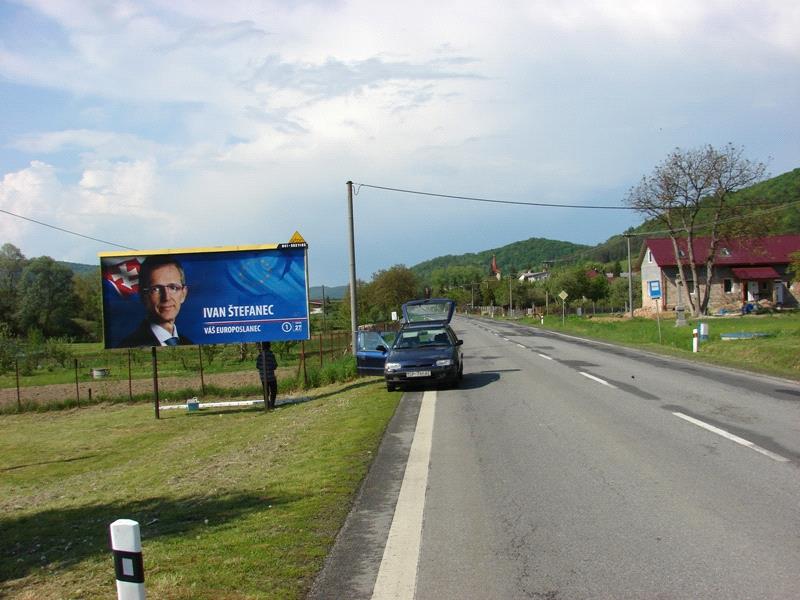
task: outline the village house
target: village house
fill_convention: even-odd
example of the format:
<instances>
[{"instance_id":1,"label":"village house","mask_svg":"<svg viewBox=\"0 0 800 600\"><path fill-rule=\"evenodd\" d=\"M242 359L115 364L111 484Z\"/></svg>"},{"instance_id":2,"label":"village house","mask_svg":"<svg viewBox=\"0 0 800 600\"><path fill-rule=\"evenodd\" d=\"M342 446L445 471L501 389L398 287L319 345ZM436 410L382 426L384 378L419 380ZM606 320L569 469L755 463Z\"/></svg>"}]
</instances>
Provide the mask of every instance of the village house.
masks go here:
<instances>
[{"instance_id":1,"label":"village house","mask_svg":"<svg viewBox=\"0 0 800 600\"><path fill-rule=\"evenodd\" d=\"M719 242L712 276L708 312L714 312L725 307L741 307L749 303L768 302L777 307L797 307L800 296L800 282L796 281L792 285L792 277L788 270L791 254L800 251L800 235L781 235L757 239L739 239ZM678 287L678 268L671 238L658 238L645 240L641 268L643 306L650 307L655 302L660 302L660 310L673 310L679 302L688 307L687 294L698 294L692 275L685 239L679 240L679 254L684 265L684 275L687 279L685 289ZM694 239L694 258L701 284L705 282L706 269L704 264L709 252L709 238L702 237ZM660 300L651 300L651 289L661 289Z\"/></svg>"}]
</instances>

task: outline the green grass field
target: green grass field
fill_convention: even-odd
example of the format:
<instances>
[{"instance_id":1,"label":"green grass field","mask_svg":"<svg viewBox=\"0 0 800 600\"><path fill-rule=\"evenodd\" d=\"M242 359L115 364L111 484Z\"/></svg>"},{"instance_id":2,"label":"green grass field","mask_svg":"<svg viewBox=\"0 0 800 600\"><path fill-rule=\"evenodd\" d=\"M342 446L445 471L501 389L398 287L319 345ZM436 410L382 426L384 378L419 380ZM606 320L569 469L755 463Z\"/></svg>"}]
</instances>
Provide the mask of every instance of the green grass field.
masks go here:
<instances>
[{"instance_id":1,"label":"green grass field","mask_svg":"<svg viewBox=\"0 0 800 600\"><path fill-rule=\"evenodd\" d=\"M560 317L554 315L545 317L544 328L556 330L695 360L793 379L800 380L800 314L796 313L779 314L749 315L742 317L687 319L688 325L684 327L675 327L675 320L672 315L662 318L660 323L655 319L642 318L586 317L568 316L563 325ZM692 353L692 331L701 322L709 324L709 340L700 344L698 353ZM720 333L755 332L769 334L764 338L734 341L722 341ZM543 327L538 319L525 318L520 320L536 327Z\"/></svg>"},{"instance_id":2,"label":"green grass field","mask_svg":"<svg viewBox=\"0 0 800 600\"><path fill-rule=\"evenodd\" d=\"M28 413L0 416L0 596L13 599L86 599L115 597L113 565L108 543L108 525L118 518L132 518L141 524L147 594L151 598L196 600L302 598L309 588L342 523L401 395L387 393L379 380L367 379L313 390L308 401L287 405L267 414L260 410L166 412L156 421L151 405L107 405L45 413Z\"/></svg>"}]
</instances>

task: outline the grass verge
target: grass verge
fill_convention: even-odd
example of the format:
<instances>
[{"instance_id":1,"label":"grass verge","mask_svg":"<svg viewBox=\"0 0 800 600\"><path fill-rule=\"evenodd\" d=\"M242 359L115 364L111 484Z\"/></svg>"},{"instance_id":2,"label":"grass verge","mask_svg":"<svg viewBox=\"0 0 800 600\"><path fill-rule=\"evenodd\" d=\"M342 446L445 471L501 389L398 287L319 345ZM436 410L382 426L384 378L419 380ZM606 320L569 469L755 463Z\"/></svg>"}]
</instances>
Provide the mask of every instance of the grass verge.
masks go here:
<instances>
[{"instance_id":1,"label":"grass verge","mask_svg":"<svg viewBox=\"0 0 800 600\"><path fill-rule=\"evenodd\" d=\"M400 396L386 392L380 381L370 379L313 390L308 402L283 406L268 414L260 410L166 414L156 421L149 405L101 405L75 410L2 416L0 424L0 596L15 599L79 599L115 597L113 566L108 544L108 525L118 518L131 518L140 522L148 597L173 600L303 598L335 538Z\"/></svg>"},{"instance_id":2,"label":"grass verge","mask_svg":"<svg viewBox=\"0 0 800 600\"><path fill-rule=\"evenodd\" d=\"M749 315L742 317L687 319L687 327L675 327L675 317L663 317L659 323L656 319L640 318L631 319L615 317L567 317L564 322L559 317L547 317L543 326L538 319L523 318L519 321L536 327L564 332L699 361L793 379L800 380L800 314L786 314ZM698 354L692 352L692 330L699 327L698 322L708 323L709 327L709 339L700 343ZM734 341L721 340L721 333L749 332L766 333L766 337Z\"/></svg>"}]
</instances>

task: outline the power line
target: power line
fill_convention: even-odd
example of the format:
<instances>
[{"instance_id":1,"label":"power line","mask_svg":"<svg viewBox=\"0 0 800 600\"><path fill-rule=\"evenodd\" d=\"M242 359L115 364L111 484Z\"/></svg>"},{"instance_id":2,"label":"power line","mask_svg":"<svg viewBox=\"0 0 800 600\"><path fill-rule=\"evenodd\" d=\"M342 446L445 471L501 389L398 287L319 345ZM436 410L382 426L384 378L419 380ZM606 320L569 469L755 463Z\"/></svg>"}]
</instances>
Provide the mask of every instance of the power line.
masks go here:
<instances>
[{"instance_id":1,"label":"power line","mask_svg":"<svg viewBox=\"0 0 800 600\"><path fill-rule=\"evenodd\" d=\"M4 209L0 209L0 212L24 220L35 223L42 226L83 238L120 248L134 251L137 249L105 240L83 234L60 227L18 214L12 212Z\"/></svg>"},{"instance_id":2,"label":"power line","mask_svg":"<svg viewBox=\"0 0 800 600\"><path fill-rule=\"evenodd\" d=\"M499 204L529 206L560 208L604 210L640 210L635 206L581 205L554 203L532 202L501 200L497 199L444 194L374 185L363 183L353 183L356 187L354 194L357 195L361 187L407 194L478 202ZM770 206L774 203L767 201L747 203L752 206ZM790 206L797 202L790 202L771 209L776 210ZM700 206L701 210L710 207ZM669 233L665 232L652 232L654 233ZM737 217L739 218L750 218L749 217Z\"/></svg>"},{"instance_id":3,"label":"power line","mask_svg":"<svg viewBox=\"0 0 800 600\"><path fill-rule=\"evenodd\" d=\"M373 185L361 183L356 183L357 188L365 187L373 189L409 194L452 199L464 200L478 202L513 205L582 209L617 210L636 210L635 208L626 206L597 206L534 202L512 201L487 198L473 197L443 194Z\"/></svg>"}]
</instances>

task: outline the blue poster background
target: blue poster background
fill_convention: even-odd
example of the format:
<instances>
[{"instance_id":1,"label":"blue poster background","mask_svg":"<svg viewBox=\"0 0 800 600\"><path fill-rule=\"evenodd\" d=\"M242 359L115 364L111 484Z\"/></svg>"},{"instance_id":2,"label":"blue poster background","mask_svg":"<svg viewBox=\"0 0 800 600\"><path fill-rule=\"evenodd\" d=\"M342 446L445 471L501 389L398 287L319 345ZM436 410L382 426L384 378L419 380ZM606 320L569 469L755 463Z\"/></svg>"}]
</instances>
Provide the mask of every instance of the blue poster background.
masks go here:
<instances>
[{"instance_id":1,"label":"blue poster background","mask_svg":"<svg viewBox=\"0 0 800 600\"><path fill-rule=\"evenodd\" d=\"M184 270L188 292L176 321L179 333L198 345L266 341L309 340L308 302L306 279L306 252L304 248L215 251L182 254L178 252L167 255L178 260ZM146 313L138 292L114 283L108 275L122 263L136 264L149 254L102 257L104 324L105 348L120 348L122 340L142 322ZM135 268L127 283L138 284Z\"/></svg>"}]
</instances>

